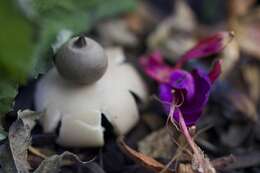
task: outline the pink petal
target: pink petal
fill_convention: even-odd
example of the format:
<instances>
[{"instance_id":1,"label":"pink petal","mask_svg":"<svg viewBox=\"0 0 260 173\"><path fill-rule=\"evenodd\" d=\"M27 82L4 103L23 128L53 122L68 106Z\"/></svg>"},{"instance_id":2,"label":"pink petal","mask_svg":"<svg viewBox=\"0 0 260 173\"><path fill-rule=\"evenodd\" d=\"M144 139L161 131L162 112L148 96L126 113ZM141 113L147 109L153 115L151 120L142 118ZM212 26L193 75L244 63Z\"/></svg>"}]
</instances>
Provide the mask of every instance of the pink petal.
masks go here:
<instances>
[{"instance_id":1,"label":"pink petal","mask_svg":"<svg viewBox=\"0 0 260 173\"><path fill-rule=\"evenodd\" d=\"M188 61L192 59L200 58L212 55L218 53L223 50L224 47L231 41L234 36L234 33L232 32L220 32L213 35L202 40L192 48L180 58L176 65L176 68L180 68Z\"/></svg>"},{"instance_id":2,"label":"pink petal","mask_svg":"<svg viewBox=\"0 0 260 173\"><path fill-rule=\"evenodd\" d=\"M170 75L173 70L174 69L164 63L163 59L159 51L157 51L147 56L141 57L140 62L140 63L146 74L158 82L160 82L164 83L169 81L169 79Z\"/></svg>"},{"instance_id":3,"label":"pink petal","mask_svg":"<svg viewBox=\"0 0 260 173\"><path fill-rule=\"evenodd\" d=\"M208 76L212 84L214 83L217 78L218 78L221 73L221 66L223 62L223 60L217 60L213 65L213 67L209 73Z\"/></svg>"}]
</instances>

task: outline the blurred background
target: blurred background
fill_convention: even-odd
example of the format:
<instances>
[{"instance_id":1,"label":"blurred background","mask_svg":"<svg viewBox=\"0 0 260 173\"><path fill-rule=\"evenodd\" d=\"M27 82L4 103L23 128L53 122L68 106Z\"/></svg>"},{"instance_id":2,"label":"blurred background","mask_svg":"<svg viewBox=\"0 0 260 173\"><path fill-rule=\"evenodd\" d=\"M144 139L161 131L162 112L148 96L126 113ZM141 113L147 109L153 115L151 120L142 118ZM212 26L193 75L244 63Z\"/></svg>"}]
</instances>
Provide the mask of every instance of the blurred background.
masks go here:
<instances>
[{"instance_id":1,"label":"blurred background","mask_svg":"<svg viewBox=\"0 0 260 173\"><path fill-rule=\"evenodd\" d=\"M239 162L233 163L227 172L248 173L260 173L260 122L259 117L260 105L259 101L260 93L260 2L256 0L118 0L0 0L0 114L3 119L7 112L33 104L31 95L23 95L18 98L20 105L16 108L13 103L14 99L21 89L30 81L45 73L52 65L52 59L57 49L70 38L79 34L83 34L96 40L105 47L118 46L124 50L128 61L132 62L140 70L137 62L139 57L155 50L160 50L169 64L174 64L178 58L194 45L197 40L219 31L234 31L235 35L234 39L219 56L224 60L222 77L212 92L209 105L204 116L197 126L201 129L210 126L197 140L198 144L202 147L209 156L214 158L230 154L238 154ZM142 120L134 132L140 134L131 138L133 146L144 152L138 143L143 142L144 137L151 133L156 133L164 124L165 120L158 102L152 100L150 104L142 113ZM121 168L115 169L109 164L103 169L107 172L131 172L135 169L132 162L120 162ZM165 155L166 150L156 156L155 152L145 153L151 156L165 160L169 159L169 153ZM157 93L156 86L151 80L146 79L151 94ZM210 58L199 62L192 62L191 66L196 65L208 67ZM164 141L157 136L156 140ZM149 143L145 148L151 147Z\"/></svg>"}]
</instances>

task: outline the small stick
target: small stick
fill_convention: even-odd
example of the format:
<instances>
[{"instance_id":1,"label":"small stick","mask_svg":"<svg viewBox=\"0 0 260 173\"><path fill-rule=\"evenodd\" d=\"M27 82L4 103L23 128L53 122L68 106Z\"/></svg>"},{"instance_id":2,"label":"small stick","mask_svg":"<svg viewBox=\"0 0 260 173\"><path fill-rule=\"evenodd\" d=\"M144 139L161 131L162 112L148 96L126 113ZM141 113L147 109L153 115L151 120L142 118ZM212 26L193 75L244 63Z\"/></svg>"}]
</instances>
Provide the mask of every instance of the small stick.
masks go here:
<instances>
[{"instance_id":1,"label":"small stick","mask_svg":"<svg viewBox=\"0 0 260 173\"><path fill-rule=\"evenodd\" d=\"M37 149L31 146L30 145L28 150L33 154L43 159L46 159L48 157L46 155L42 153Z\"/></svg>"}]
</instances>

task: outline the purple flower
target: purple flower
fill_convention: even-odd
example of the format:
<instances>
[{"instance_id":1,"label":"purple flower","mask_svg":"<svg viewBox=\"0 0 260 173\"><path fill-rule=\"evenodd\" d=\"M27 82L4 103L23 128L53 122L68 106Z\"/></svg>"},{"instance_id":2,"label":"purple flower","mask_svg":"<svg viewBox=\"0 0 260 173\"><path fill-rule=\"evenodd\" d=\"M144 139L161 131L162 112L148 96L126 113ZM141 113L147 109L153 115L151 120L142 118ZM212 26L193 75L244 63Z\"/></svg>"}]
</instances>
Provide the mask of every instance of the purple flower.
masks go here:
<instances>
[{"instance_id":1,"label":"purple flower","mask_svg":"<svg viewBox=\"0 0 260 173\"><path fill-rule=\"evenodd\" d=\"M171 67L162 61L164 60L158 51L146 57L141 58L140 62L144 69L147 74L148 75L159 83L159 96L163 103L164 108L168 113L173 105L175 106L174 111L171 116L172 120L179 122L180 115L182 115L187 126L194 125L200 117L202 113L203 109L207 102L209 97L211 87L214 82L220 74L221 70L221 61L219 60L214 63L212 70L208 73L200 69L195 69L191 72L181 69L181 68L188 60L208 56L220 52L232 38L232 34L225 32L220 32L199 42L198 44L181 57L179 61L176 63L175 67Z\"/></svg>"},{"instance_id":2,"label":"purple flower","mask_svg":"<svg viewBox=\"0 0 260 173\"><path fill-rule=\"evenodd\" d=\"M211 85L208 76L203 72L197 69L190 73L186 71L182 70L177 70L171 73L171 79L169 83L160 84L159 91L160 98L161 100L169 103L173 103L177 105L181 104L180 107L176 106L173 117L176 121L179 121L179 114L182 113L184 117L186 125L191 126L197 121L201 114L203 108L207 102ZM168 104L163 105L168 112L170 109L170 105Z\"/></svg>"}]
</instances>

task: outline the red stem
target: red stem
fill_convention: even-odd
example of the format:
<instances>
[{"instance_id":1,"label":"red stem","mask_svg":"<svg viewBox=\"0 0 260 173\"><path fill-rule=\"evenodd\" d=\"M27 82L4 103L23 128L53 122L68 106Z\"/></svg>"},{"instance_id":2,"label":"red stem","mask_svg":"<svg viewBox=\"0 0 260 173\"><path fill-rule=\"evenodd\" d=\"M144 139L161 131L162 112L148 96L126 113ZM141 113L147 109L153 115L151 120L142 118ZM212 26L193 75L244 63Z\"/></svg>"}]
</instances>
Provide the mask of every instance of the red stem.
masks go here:
<instances>
[{"instance_id":1,"label":"red stem","mask_svg":"<svg viewBox=\"0 0 260 173\"><path fill-rule=\"evenodd\" d=\"M180 127L181 129L183 134L187 140L195 155L199 156L199 151L198 151L195 143L190 135L190 134L186 125L182 114L180 113L179 119Z\"/></svg>"},{"instance_id":2,"label":"red stem","mask_svg":"<svg viewBox=\"0 0 260 173\"><path fill-rule=\"evenodd\" d=\"M185 121L181 112L180 111L179 120L179 124L182 132L191 148L193 152L198 160L198 161L202 166L203 164L203 158L200 153L198 149L197 148L196 144L190 135L190 134L186 125ZM173 117L174 109L175 111L175 107L173 104L170 109L169 117Z\"/></svg>"}]
</instances>

